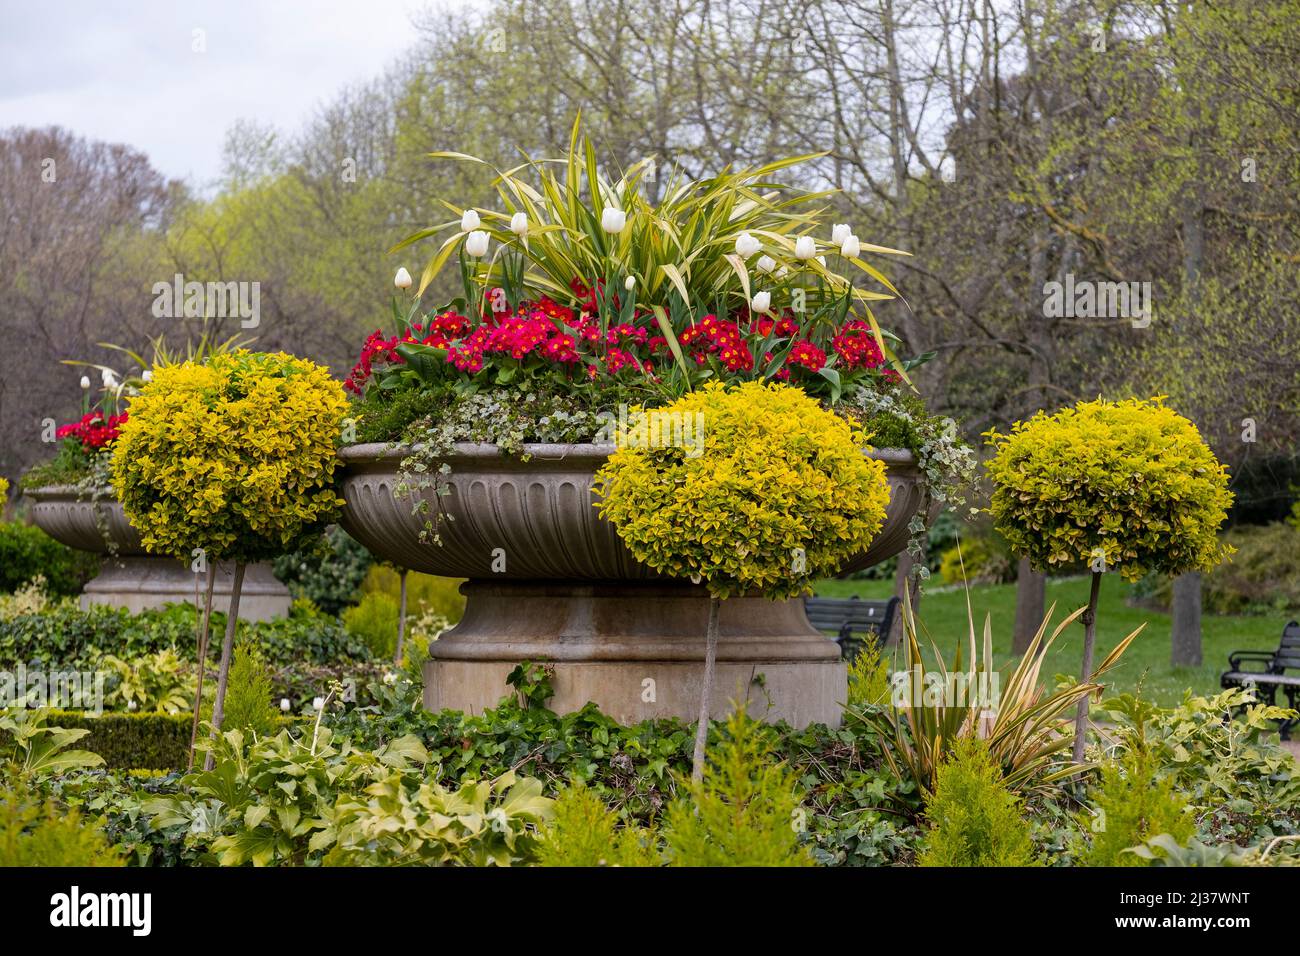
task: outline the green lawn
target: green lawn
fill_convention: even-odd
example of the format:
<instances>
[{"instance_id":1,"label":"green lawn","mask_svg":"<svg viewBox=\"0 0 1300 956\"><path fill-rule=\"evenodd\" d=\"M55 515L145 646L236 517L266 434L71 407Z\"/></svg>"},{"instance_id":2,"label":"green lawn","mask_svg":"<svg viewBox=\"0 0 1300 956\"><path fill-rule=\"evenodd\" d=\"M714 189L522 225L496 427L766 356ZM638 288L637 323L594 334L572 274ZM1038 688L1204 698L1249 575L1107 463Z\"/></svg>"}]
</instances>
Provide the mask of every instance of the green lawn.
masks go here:
<instances>
[{"instance_id":1,"label":"green lawn","mask_svg":"<svg viewBox=\"0 0 1300 956\"><path fill-rule=\"evenodd\" d=\"M1178 702L1187 687L1200 694L1215 693L1230 651L1240 649L1275 650L1287 618L1280 615L1248 617L1204 616L1203 621L1203 666L1195 668L1175 668L1170 665L1170 620L1167 614L1127 606L1125 599L1130 587L1118 577L1108 577L1103 581L1098 614L1098 661L1133 629L1145 622L1147 626L1106 679L1116 692L1130 692L1140 687L1144 698L1166 705ZM957 640L964 641L968 630L965 593L962 588L931 586L920 601L918 618L951 663ZM970 594L979 636L986 613L992 616L994 650L1000 666L1008 662L1015 609L1015 585L974 586ZM1050 679L1056 673L1078 674L1081 661L1083 627L1076 624L1056 641L1043 674ZM1087 602L1089 581L1086 577L1049 580L1047 587L1047 604L1057 603L1053 620L1059 620ZM815 585L818 596L881 599L893 593L893 581L853 580L822 580Z\"/></svg>"}]
</instances>

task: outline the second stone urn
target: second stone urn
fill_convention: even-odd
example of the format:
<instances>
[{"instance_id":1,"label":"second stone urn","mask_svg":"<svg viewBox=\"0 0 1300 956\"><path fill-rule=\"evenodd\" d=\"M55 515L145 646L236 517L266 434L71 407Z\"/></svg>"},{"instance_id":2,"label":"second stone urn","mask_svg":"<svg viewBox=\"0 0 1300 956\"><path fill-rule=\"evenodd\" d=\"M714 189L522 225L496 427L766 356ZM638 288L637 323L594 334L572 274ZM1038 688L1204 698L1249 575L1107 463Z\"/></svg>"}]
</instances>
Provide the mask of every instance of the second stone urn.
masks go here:
<instances>
[{"instance_id":1,"label":"second stone urn","mask_svg":"<svg viewBox=\"0 0 1300 956\"><path fill-rule=\"evenodd\" d=\"M27 490L25 494L32 499L31 516L36 525L56 540L72 548L103 555L100 574L86 584L80 601L83 608L93 605L124 607L133 613L171 603L196 603L202 600L203 576L178 560L146 553L139 535L110 491L94 497L72 486L51 486ZM293 602L287 587L273 576L269 563L257 563L247 567L241 591L240 619L258 621L287 615ZM233 580L233 563L219 562L213 592L213 610L228 613Z\"/></svg>"},{"instance_id":2,"label":"second stone urn","mask_svg":"<svg viewBox=\"0 0 1300 956\"><path fill-rule=\"evenodd\" d=\"M462 622L431 645L425 669L425 707L480 713L511 692L506 677L523 660L552 669L551 709L564 714L594 701L606 715L626 724L657 716L693 719L699 708L709 596L703 587L664 578L637 562L595 508L594 475L614 449L611 445L525 445L522 454L509 456L493 445L459 444L443 460L451 470L433 487L398 496L400 464L411 450L379 443L342 448L345 529L374 553L410 570L469 579L462 589L468 601ZM801 600L773 601L760 597L735 597L722 602L712 710L725 714L733 702L744 702L752 716L804 726L813 723L837 724L847 693L846 669L836 644L809 624ZM869 453L886 463L892 497L882 529L844 572L870 567L904 550L908 524L923 498L915 459L907 450L881 449ZM436 520L438 542L426 540L426 521Z\"/></svg>"}]
</instances>

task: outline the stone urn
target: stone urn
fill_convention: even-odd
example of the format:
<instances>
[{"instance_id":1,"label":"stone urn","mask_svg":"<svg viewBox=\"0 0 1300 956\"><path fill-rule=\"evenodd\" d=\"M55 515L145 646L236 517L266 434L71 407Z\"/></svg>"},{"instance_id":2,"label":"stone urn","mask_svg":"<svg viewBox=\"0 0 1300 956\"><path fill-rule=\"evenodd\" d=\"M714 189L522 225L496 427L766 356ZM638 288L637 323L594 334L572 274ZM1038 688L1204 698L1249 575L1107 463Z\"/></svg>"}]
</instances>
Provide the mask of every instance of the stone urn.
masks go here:
<instances>
[{"instance_id":1,"label":"stone urn","mask_svg":"<svg viewBox=\"0 0 1300 956\"><path fill-rule=\"evenodd\" d=\"M553 666L551 709L564 714L591 702L625 725L656 716L694 719L699 707L709 600L705 588L660 576L636 561L594 506L593 476L614 449L611 445L526 444L523 455L507 455L493 445L459 444L443 460L450 468L439 492L431 488L395 497L400 463L410 450L379 443L342 448L343 528L373 552L410 570L469 579L461 588L468 601L462 621L433 644L424 671L426 708L482 713L510 692L506 676L525 659ZM716 715L730 711L732 701L745 701L751 715L801 726L816 723L838 724L848 680L837 643L809 625L801 600L774 601L761 597L736 597L722 602L712 709ZM878 563L906 548L909 521L923 499L916 460L907 450L881 449L870 453L886 463L892 498L882 529L868 547L842 570L847 573ZM413 512L422 500L437 517L438 544L422 540L427 515Z\"/></svg>"},{"instance_id":2,"label":"stone urn","mask_svg":"<svg viewBox=\"0 0 1300 956\"><path fill-rule=\"evenodd\" d=\"M83 608L93 605L124 607L133 613L171 603L201 603L205 579L184 562L147 553L119 503L109 493L93 501L86 492L71 486L48 486L24 491L33 502L30 511L35 524L56 540L72 548L103 555L100 574L86 584L80 601ZM248 565L241 592L240 619L258 621L286 615L293 601L287 588L274 575L266 562ZM233 563L221 562L218 566L213 595L213 610L228 613L233 579Z\"/></svg>"}]
</instances>

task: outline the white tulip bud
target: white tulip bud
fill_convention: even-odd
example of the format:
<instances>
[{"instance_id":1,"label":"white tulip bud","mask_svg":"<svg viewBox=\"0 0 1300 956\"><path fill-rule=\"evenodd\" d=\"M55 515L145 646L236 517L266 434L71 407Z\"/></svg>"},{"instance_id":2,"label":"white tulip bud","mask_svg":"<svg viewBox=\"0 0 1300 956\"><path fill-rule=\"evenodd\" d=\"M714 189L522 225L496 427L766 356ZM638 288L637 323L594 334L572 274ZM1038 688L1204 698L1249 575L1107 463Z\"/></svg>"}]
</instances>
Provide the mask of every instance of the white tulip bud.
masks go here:
<instances>
[{"instance_id":1,"label":"white tulip bud","mask_svg":"<svg viewBox=\"0 0 1300 956\"><path fill-rule=\"evenodd\" d=\"M91 383L89 377L83 375L80 380L80 386L82 390L89 390Z\"/></svg>"},{"instance_id":2,"label":"white tulip bud","mask_svg":"<svg viewBox=\"0 0 1300 956\"><path fill-rule=\"evenodd\" d=\"M481 222L478 213L472 209L468 209L463 212L461 223L461 231L467 233L479 229Z\"/></svg>"},{"instance_id":3,"label":"white tulip bud","mask_svg":"<svg viewBox=\"0 0 1300 956\"><path fill-rule=\"evenodd\" d=\"M767 312L771 304L771 295L769 291L760 291L754 295L751 304L751 311L757 313Z\"/></svg>"},{"instance_id":4,"label":"white tulip bud","mask_svg":"<svg viewBox=\"0 0 1300 956\"><path fill-rule=\"evenodd\" d=\"M113 371L109 369L103 369L101 375L101 380L104 387L109 388L114 388L118 384L117 379Z\"/></svg>"},{"instance_id":5,"label":"white tulip bud","mask_svg":"<svg viewBox=\"0 0 1300 956\"><path fill-rule=\"evenodd\" d=\"M138 710L138 702L134 699L128 702L128 711L134 712Z\"/></svg>"},{"instance_id":6,"label":"white tulip bud","mask_svg":"<svg viewBox=\"0 0 1300 956\"><path fill-rule=\"evenodd\" d=\"M153 377L153 373L151 369L146 369L142 371L141 377L143 381L147 383L152 381Z\"/></svg>"},{"instance_id":7,"label":"white tulip bud","mask_svg":"<svg viewBox=\"0 0 1300 956\"><path fill-rule=\"evenodd\" d=\"M288 712L291 706L289 698L282 698L279 705L282 712Z\"/></svg>"},{"instance_id":8,"label":"white tulip bud","mask_svg":"<svg viewBox=\"0 0 1300 956\"><path fill-rule=\"evenodd\" d=\"M528 219L526 213L522 212L518 212L512 215L510 222L510 230L515 234L522 237L527 234L528 226Z\"/></svg>"},{"instance_id":9,"label":"white tulip bud","mask_svg":"<svg viewBox=\"0 0 1300 956\"><path fill-rule=\"evenodd\" d=\"M756 265L759 270L765 273L772 273L776 267L776 261L769 256L763 254L757 261Z\"/></svg>"},{"instance_id":10,"label":"white tulip bud","mask_svg":"<svg viewBox=\"0 0 1300 956\"><path fill-rule=\"evenodd\" d=\"M634 276L627 276L624 282L624 287L628 292L632 292L635 288L636 284L636 280Z\"/></svg>"},{"instance_id":11,"label":"white tulip bud","mask_svg":"<svg viewBox=\"0 0 1300 956\"><path fill-rule=\"evenodd\" d=\"M760 242L748 232L744 231L737 236L735 246L737 254L743 259L747 259L759 251L760 247Z\"/></svg>"},{"instance_id":12,"label":"white tulip bud","mask_svg":"<svg viewBox=\"0 0 1300 956\"><path fill-rule=\"evenodd\" d=\"M394 278L394 284L397 289L408 289L412 284L412 278L405 267L400 267Z\"/></svg>"},{"instance_id":13,"label":"white tulip bud","mask_svg":"<svg viewBox=\"0 0 1300 956\"><path fill-rule=\"evenodd\" d=\"M802 236L797 239L795 246L795 257L801 260L808 260L813 258L816 253L816 248L814 239L810 236Z\"/></svg>"},{"instance_id":14,"label":"white tulip bud","mask_svg":"<svg viewBox=\"0 0 1300 956\"><path fill-rule=\"evenodd\" d=\"M465 246L465 250L471 257L480 258L486 254L489 242L489 237L486 231L476 230L469 233L466 239Z\"/></svg>"},{"instance_id":15,"label":"white tulip bud","mask_svg":"<svg viewBox=\"0 0 1300 956\"><path fill-rule=\"evenodd\" d=\"M846 240L851 233L851 229L849 225L844 223L838 223L833 225L831 240L833 244L840 245Z\"/></svg>"},{"instance_id":16,"label":"white tulip bud","mask_svg":"<svg viewBox=\"0 0 1300 956\"><path fill-rule=\"evenodd\" d=\"M608 207L603 210L601 221L602 228L605 232L613 234L621 233L625 227L626 223L626 213L619 209L612 207Z\"/></svg>"},{"instance_id":17,"label":"white tulip bud","mask_svg":"<svg viewBox=\"0 0 1300 956\"><path fill-rule=\"evenodd\" d=\"M826 259L824 255L817 255L816 260L821 266L826 267Z\"/></svg>"},{"instance_id":18,"label":"white tulip bud","mask_svg":"<svg viewBox=\"0 0 1300 956\"><path fill-rule=\"evenodd\" d=\"M861 252L861 244L859 238L851 234L844 239L841 245L841 253L844 257L851 258L857 258Z\"/></svg>"}]
</instances>

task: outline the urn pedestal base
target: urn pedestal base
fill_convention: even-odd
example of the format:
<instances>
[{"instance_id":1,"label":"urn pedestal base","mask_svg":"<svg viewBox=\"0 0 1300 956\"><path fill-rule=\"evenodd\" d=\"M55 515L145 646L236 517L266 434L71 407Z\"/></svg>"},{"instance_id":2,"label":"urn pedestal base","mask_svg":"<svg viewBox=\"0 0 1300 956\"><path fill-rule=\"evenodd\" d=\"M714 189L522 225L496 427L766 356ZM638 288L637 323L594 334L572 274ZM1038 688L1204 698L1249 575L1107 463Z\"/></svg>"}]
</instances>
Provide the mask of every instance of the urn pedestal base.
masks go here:
<instances>
[{"instance_id":1,"label":"urn pedestal base","mask_svg":"<svg viewBox=\"0 0 1300 956\"><path fill-rule=\"evenodd\" d=\"M472 580L461 588L468 600L462 622L430 646L430 659L424 666L426 708L482 713L514 691L505 681L511 670L525 660L554 667L551 680L555 693L546 705L558 713L569 713L591 702L623 725L665 716L692 722L698 714L703 674L709 598L704 588L655 582L633 583L501 582ZM774 602L763 598L737 597L722 602L711 714L720 718L742 702L752 717L802 727L812 723L839 724L841 707L847 696L847 674L837 645L808 624L801 599Z\"/></svg>"},{"instance_id":2,"label":"urn pedestal base","mask_svg":"<svg viewBox=\"0 0 1300 956\"><path fill-rule=\"evenodd\" d=\"M133 614L170 603L189 603L201 606L205 577L190 570L187 565L169 558L156 556L106 556L99 575L86 584L81 599L82 609L97 605L126 608ZM240 620L261 621L289 614L292 599L287 587L274 577L269 563L258 563L247 567L241 592ZM229 613L234 564L223 562L218 565L213 595L213 609L222 613Z\"/></svg>"}]
</instances>

